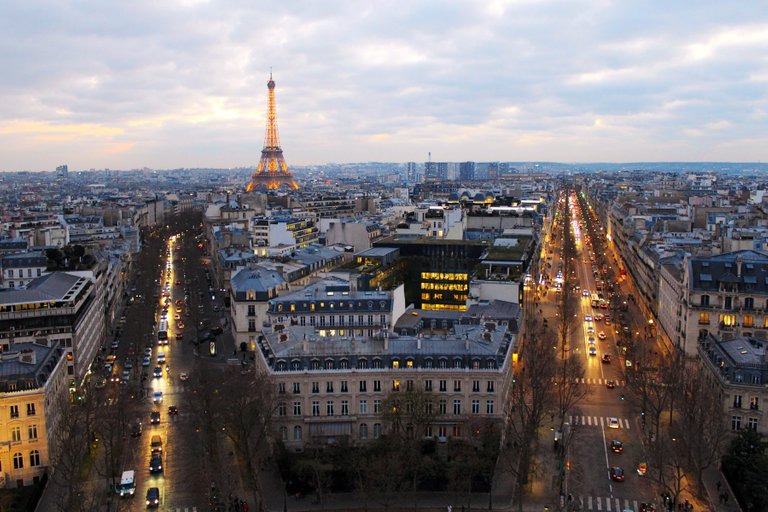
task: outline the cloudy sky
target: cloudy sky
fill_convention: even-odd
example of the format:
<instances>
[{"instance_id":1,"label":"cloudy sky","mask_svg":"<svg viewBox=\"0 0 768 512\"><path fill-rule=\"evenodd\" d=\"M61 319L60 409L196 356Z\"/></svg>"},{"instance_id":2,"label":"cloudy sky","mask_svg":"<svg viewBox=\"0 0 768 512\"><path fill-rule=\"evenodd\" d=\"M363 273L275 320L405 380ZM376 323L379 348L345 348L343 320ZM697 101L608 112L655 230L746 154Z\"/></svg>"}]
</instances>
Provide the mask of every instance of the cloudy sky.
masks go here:
<instances>
[{"instance_id":1,"label":"cloudy sky","mask_svg":"<svg viewBox=\"0 0 768 512\"><path fill-rule=\"evenodd\" d=\"M282 146L288 165L362 161L426 161L428 151L438 161L766 161L768 152L768 1L741 2L626 0L393 1L357 0L210 0L79 0L2 1L0 13L0 170L52 170L57 164L68 163L71 169L115 168L229 167L255 165L263 143L268 79L271 67L277 84L277 112Z\"/></svg>"}]
</instances>

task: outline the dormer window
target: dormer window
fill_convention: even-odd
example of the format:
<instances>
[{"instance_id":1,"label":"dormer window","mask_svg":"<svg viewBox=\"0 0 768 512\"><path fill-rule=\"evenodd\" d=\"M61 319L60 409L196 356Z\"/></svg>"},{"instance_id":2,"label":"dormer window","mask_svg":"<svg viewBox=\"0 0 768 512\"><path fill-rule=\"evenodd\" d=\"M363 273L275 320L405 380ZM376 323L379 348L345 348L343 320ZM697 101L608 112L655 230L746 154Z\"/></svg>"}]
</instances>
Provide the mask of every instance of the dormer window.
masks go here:
<instances>
[{"instance_id":1,"label":"dormer window","mask_svg":"<svg viewBox=\"0 0 768 512\"><path fill-rule=\"evenodd\" d=\"M251 301L255 300L255 291L253 290L248 290L247 293L247 300Z\"/></svg>"}]
</instances>

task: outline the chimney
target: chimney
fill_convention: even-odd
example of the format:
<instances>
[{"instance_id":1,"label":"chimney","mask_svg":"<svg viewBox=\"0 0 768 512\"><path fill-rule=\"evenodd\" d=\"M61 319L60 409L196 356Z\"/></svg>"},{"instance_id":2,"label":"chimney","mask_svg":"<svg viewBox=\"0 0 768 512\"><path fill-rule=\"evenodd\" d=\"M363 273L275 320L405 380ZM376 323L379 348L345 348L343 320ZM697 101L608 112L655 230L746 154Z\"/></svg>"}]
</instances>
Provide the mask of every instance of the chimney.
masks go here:
<instances>
[{"instance_id":1,"label":"chimney","mask_svg":"<svg viewBox=\"0 0 768 512\"><path fill-rule=\"evenodd\" d=\"M422 346L421 339L421 335L420 332L417 336L417 350L421 350Z\"/></svg>"},{"instance_id":2,"label":"chimney","mask_svg":"<svg viewBox=\"0 0 768 512\"><path fill-rule=\"evenodd\" d=\"M383 332L384 340L384 350L387 351L389 350L389 340L387 331L385 331Z\"/></svg>"},{"instance_id":3,"label":"chimney","mask_svg":"<svg viewBox=\"0 0 768 512\"><path fill-rule=\"evenodd\" d=\"M743 260L741 256L737 256L736 260L736 267L737 277L741 279L741 275Z\"/></svg>"},{"instance_id":4,"label":"chimney","mask_svg":"<svg viewBox=\"0 0 768 512\"><path fill-rule=\"evenodd\" d=\"M468 333L465 333L464 347L466 351L469 351L469 337Z\"/></svg>"},{"instance_id":5,"label":"chimney","mask_svg":"<svg viewBox=\"0 0 768 512\"><path fill-rule=\"evenodd\" d=\"M309 351L309 344L307 338L306 333L304 333L303 338L303 351L304 353L308 353Z\"/></svg>"}]
</instances>

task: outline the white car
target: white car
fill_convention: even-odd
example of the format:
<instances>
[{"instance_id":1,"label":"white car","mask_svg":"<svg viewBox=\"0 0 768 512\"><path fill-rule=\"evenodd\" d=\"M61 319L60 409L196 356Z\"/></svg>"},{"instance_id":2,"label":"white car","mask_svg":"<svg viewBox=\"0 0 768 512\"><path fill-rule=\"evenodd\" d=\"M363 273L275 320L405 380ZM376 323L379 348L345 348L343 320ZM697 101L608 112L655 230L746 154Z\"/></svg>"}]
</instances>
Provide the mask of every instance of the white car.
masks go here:
<instances>
[{"instance_id":1,"label":"white car","mask_svg":"<svg viewBox=\"0 0 768 512\"><path fill-rule=\"evenodd\" d=\"M593 319L592 315L587 315L584 317L584 321L587 322L592 322L593 320Z\"/></svg>"},{"instance_id":2,"label":"white car","mask_svg":"<svg viewBox=\"0 0 768 512\"><path fill-rule=\"evenodd\" d=\"M157 363L160 364L164 364L166 361L166 357L164 352L160 352L157 357Z\"/></svg>"},{"instance_id":3,"label":"white car","mask_svg":"<svg viewBox=\"0 0 768 512\"><path fill-rule=\"evenodd\" d=\"M612 429L617 429L620 427L619 420L614 417L610 417L608 421L608 427Z\"/></svg>"},{"instance_id":4,"label":"white car","mask_svg":"<svg viewBox=\"0 0 768 512\"><path fill-rule=\"evenodd\" d=\"M596 346L589 346L589 355L592 356L597 356Z\"/></svg>"},{"instance_id":5,"label":"white car","mask_svg":"<svg viewBox=\"0 0 768 512\"><path fill-rule=\"evenodd\" d=\"M586 289L582 290L582 296L587 297L591 296L590 295L590 291Z\"/></svg>"},{"instance_id":6,"label":"white car","mask_svg":"<svg viewBox=\"0 0 768 512\"><path fill-rule=\"evenodd\" d=\"M153 392L153 402L156 403L162 403L163 399L163 392L161 391L157 391Z\"/></svg>"}]
</instances>

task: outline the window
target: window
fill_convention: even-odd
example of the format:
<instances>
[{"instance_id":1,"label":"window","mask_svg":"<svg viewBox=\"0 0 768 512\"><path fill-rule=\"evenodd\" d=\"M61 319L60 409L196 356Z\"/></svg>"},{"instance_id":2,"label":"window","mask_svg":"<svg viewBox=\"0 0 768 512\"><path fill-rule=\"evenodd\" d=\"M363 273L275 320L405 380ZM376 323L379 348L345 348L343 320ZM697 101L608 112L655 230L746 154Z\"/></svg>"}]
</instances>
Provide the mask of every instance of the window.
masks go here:
<instances>
[{"instance_id":1,"label":"window","mask_svg":"<svg viewBox=\"0 0 768 512\"><path fill-rule=\"evenodd\" d=\"M461 413L461 400L457 399L456 398L453 402L453 414L456 415L460 415Z\"/></svg>"},{"instance_id":2,"label":"window","mask_svg":"<svg viewBox=\"0 0 768 512\"><path fill-rule=\"evenodd\" d=\"M425 384L425 391L430 392L431 392L433 388L432 385L432 380L426 380L424 384Z\"/></svg>"},{"instance_id":3,"label":"window","mask_svg":"<svg viewBox=\"0 0 768 512\"><path fill-rule=\"evenodd\" d=\"M18 452L13 455L13 463L14 469L18 470L19 469L23 469L23 457L22 453Z\"/></svg>"},{"instance_id":4,"label":"window","mask_svg":"<svg viewBox=\"0 0 768 512\"><path fill-rule=\"evenodd\" d=\"M294 441L301 441L302 439L302 427L300 426L294 426Z\"/></svg>"},{"instance_id":5,"label":"window","mask_svg":"<svg viewBox=\"0 0 768 512\"><path fill-rule=\"evenodd\" d=\"M472 391L475 392L479 392L480 388L480 381L478 380L473 380L472 383Z\"/></svg>"},{"instance_id":6,"label":"window","mask_svg":"<svg viewBox=\"0 0 768 512\"><path fill-rule=\"evenodd\" d=\"M480 401L475 399L474 398L471 402L471 410L472 414L479 414L480 410Z\"/></svg>"},{"instance_id":7,"label":"window","mask_svg":"<svg viewBox=\"0 0 768 512\"><path fill-rule=\"evenodd\" d=\"M395 391L399 391L400 389L400 382L398 379L394 379L392 385L392 390Z\"/></svg>"},{"instance_id":8,"label":"window","mask_svg":"<svg viewBox=\"0 0 768 512\"><path fill-rule=\"evenodd\" d=\"M366 392L367 390L367 382L363 380L364 381L359 381L359 391L362 392Z\"/></svg>"},{"instance_id":9,"label":"window","mask_svg":"<svg viewBox=\"0 0 768 512\"><path fill-rule=\"evenodd\" d=\"M724 326L734 326L736 322L735 319L735 315L725 314L721 314L720 313L719 318L720 323Z\"/></svg>"},{"instance_id":10,"label":"window","mask_svg":"<svg viewBox=\"0 0 768 512\"><path fill-rule=\"evenodd\" d=\"M381 411L381 401L380 399L376 399L373 401L374 409L374 414L379 414Z\"/></svg>"},{"instance_id":11,"label":"window","mask_svg":"<svg viewBox=\"0 0 768 512\"><path fill-rule=\"evenodd\" d=\"M743 327L750 328L754 327L754 317L751 315L744 315L743 318Z\"/></svg>"},{"instance_id":12,"label":"window","mask_svg":"<svg viewBox=\"0 0 768 512\"><path fill-rule=\"evenodd\" d=\"M399 361L397 360L393 360L392 363L392 368L394 369L398 369L399 367Z\"/></svg>"},{"instance_id":13,"label":"window","mask_svg":"<svg viewBox=\"0 0 768 512\"><path fill-rule=\"evenodd\" d=\"M315 417L320 416L320 405L319 401L312 401L312 416Z\"/></svg>"},{"instance_id":14,"label":"window","mask_svg":"<svg viewBox=\"0 0 768 512\"><path fill-rule=\"evenodd\" d=\"M287 427L283 426L281 426L279 430L281 439L284 441L287 441L288 439L288 434Z\"/></svg>"},{"instance_id":15,"label":"window","mask_svg":"<svg viewBox=\"0 0 768 512\"><path fill-rule=\"evenodd\" d=\"M407 380L406 383L406 390L409 391L414 391L414 381L412 380Z\"/></svg>"},{"instance_id":16,"label":"window","mask_svg":"<svg viewBox=\"0 0 768 512\"><path fill-rule=\"evenodd\" d=\"M425 405L425 410L426 414L431 415L433 414L433 404L432 400L426 400Z\"/></svg>"},{"instance_id":17,"label":"window","mask_svg":"<svg viewBox=\"0 0 768 512\"><path fill-rule=\"evenodd\" d=\"M751 430L756 431L758 426L758 419L756 418L748 418L748 423L747 428Z\"/></svg>"},{"instance_id":18,"label":"window","mask_svg":"<svg viewBox=\"0 0 768 512\"><path fill-rule=\"evenodd\" d=\"M249 304L247 310L247 317L248 315L250 317L255 316L255 305Z\"/></svg>"},{"instance_id":19,"label":"window","mask_svg":"<svg viewBox=\"0 0 768 512\"><path fill-rule=\"evenodd\" d=\"M9 278L13 278L14 276L14 269L9 269L8 272L8 276Z\"/></svg>"},{"instance_id":20,"label":"window","mask_svg":"<svg viewBox=\"0 0 768 512\"><path fill-rule=\"evenodd\" d=\"M349 404L348 400L342 400L341 403L341 415L344 416L348 416L349 414Z\"/></svg>"},{"instance_id":21,"label":"window","mask_svg":"<svg viewBox=\"0 0 768 512\"><path fill-rule=\"evenodd\" d=\"M447 390L447 381L445 380L439 380L439 391L442 392L446 392Z\"/></svg>"},{"instance_id":22,"label":"window","mask_svg":"<svg viewBox=\"0 0 768 512\"><path fill-rule=\"evenodd\" d=\"M319 382L312 382L312 393L319 393Z\"/></svg>"},{"instance_id":23,"label":"window","mask_svg":"<svg viewBox=\"0 0 768 512\"><path fill-rule=\"evenodd\" d=\"M486 400L486 414L490 415L494 414L494 400Z\"/></svg>"},{"instance_id":24,"label":"window","mask_svg":"<svg viewBox=\"0 0 768 512\"><path fill-rule=\"evenodd\" d=\"M368 428L367 424L363 423L364 424L360 424L359 431L359 437L362 439L367 439L368 435Z\"/></svg>"},{"instance_id":25,"label":"window","mask_svg":"<svg viewBox=\"0 0 768 512\"><path fill-rule=\"evenodd\" d=\"M706 307L708 307L710 304L710 296L708 295L702 295L700 298L700 305Z\"/></svg>"},{"instance_id":26,"label":"window","mask_svg":"<svg viewBox=\"0 0 768 512\"><path fill-rule=\"evenodd\" d=\"M744 299L744 309L753 310L754 308L754 298L750 297Z\"/></svg>"},{"instance_id":27,"label":"window","mask_svg":"<svg viewBox=\"0 0 768 512\"><path fill-rule=\"evenodd\" d=\"M381 381L379 380L374 380L374 392L380 392L381 390Z\"/></svg>"},{"instance_id":28,"label":"window","mask_svg":"<svg viewBox=\"0 0 768 512\"><path fill-rule=\"evenodd\" d=\"M380 423L375 423L373 426L373 437L377 439L381 436L382 431L382 427Z\"/></svg>"},{"instance_id":29,"label":"window","mask_svg":"<svg viewBox=\"0 0 768 512\"><path fill-rule=\"evenodd\" d=\"M363 415L367 414L367 400L364 400L364 399L359 401L359 415Z\"/></svg>"},{"instance_id":30,"label":"window","mask_svg":"<svg viewBox=\"0 0 768 512\"><path fill-rule=\"evenodd\" d=\"M452 428L452 436L455 437L461 437L462 433L461 432L461 426L459 425L454 425Z\"/></svg>"},{"instance_id":31,"label":"window","mask_svg":"<svg viewBox=\"0 0 768 512\"><path fill-rule=\"evenodd\" d=\"M17 426L11 429L11 438L12 442L20 442L21 440L21 428Z\"/></svg>"},{"instance_id":32,"label":"window","mask_svg":"<svg viewBox=\"0 0 768 512\"><path fill-rule=\"evenodd\" d=\"M13 418L18 418L19 416L19 414L18 405L11 405L9 409L10 411L10 417Z\"/></svg>"},{"instance_id":33,"label":"window","mask_svg":"<svg viewBox=\"0 0 768 512\"><path fill-rule=\"evenodd\" d=\"M439 407L438 414L443 415L447 414L447 401L444 399L440 399L439 402Z\"/></svg>"},{"instance_id":34,"label":"window","mask_svg":"<svg viewBox=\"0 0 768 512\"><path fill-rule=\"evenodd\" d=\"M36 440L38 437L37 426L35 423L34 425L30 425L28 428L28 436L29 440Z\"/></svg>"},{"instance_id":35,"label":"window","mask_svg":"<svg viewBox=\"0 0 768 512\"><path fill-rule=\"evenodd\" d=\"M742 395L734 395L733 404L733 408L741 408L742 406Z\"/></svg>"},{"instance_id":36,"label":"window","mask_svg":"<svg viewBox=\"0 0 768 512\"><path fill-rule=\"evenodd\" d=\"M301 386L299 382L295 382L294 384L293 382L293 393L296 394L300 394L301 392Z\"/></svg>"},{"instance_id":37,"label":"window","mask_svg":"<svg viewBox=\"0 0 768 512\"><path fill-rule=\"evenodd\" d=\"M248 321L248 332L255 332L256 330L256 323L254 318L249 318Z\"/></svg>"},{"instance_id":38,"label":"window","mask_svg":"<svg viewBox=\"0 0 768 512\"><path fill-rule=\"evenodd\" d=\"M326 385L326 392L331 393L333 393L334 390L333 385L333 381L328 381Z\"/></svg>"},{"instance_id":39,"label":"window","mask_svg":"<svg viewBox=\"0 0 768 512\"><path fill-rule=\"evenodd\" d=\"M286 406L285 402L279 402L278 407L278 415L281 416L286 416Z\"/></svg>"},{"instance_id":40,"label":"window","mask_svg":"<svg viewBox=\"0 0 768 512\"><path fill-rule=\"evenodd\" d=\"M301 402L299 401L294 401L293 406L293 415L296 416L301 416Z\"/></svg>"},{"instance_id":41,"label":"window","mask_svg":"<svg viewBox=\"0 0 768 512\"><path fill-rule=\"evenodd\" d=\"M454 380L453 386L454 392L460 392L461 390L461 381L459 380Z\"/></svg>"},{"instance_id":42,"label":"window","mask_svg":"<svg viewBox=\"0 0 768 512\"><path fill-rule=\"evenodd\" d=\"M281 383L283 382L279 383L278 384L278 393L281 394L285 394L286 390L286 388L285 383Z\"/></svg>"},{"instance_id":43,"label":"window","mask_svg":"<svg viewBox=\"0 0 768 512\"><path fill-rule=\"evenodd\" d=\"M333 401L330 401L326 402L326 415L329 416L333 416L334 414L334 403Z\"/></svg>"},{"instance_id":44,"label":"window","mask_svg":"<svg viewBox=\"0 0 768 512\"><path fill-rule=\"evenodd\" d=\"M341 381L341 392L344 393L348 392L348 386L347 381Z\"/></svg>"},{"instance_id":45,"label":"window","mask_svg":"<svg viewBox=\"0 0 768 512\"><path fill-rule=\"evenodd\" d=\"M750 409L753 410L758 410L759 408L759 398L757 397L751 397L750 402Z\"/></svg>"},{"instance_id":46,"label":"window","mask_svg":"<svg viewBox=\"0 0 768 512\"><path fill-rule=\"evenodd\" d=\"M495 391L495 381L488 381L487 384L487 392L491 393Z\"/></svg>"},{"instance_id":47,"label":"window","mask_svg":"<svg viewBox=\"0 0 768 512\"><path fill-rule=\"evenodd\" d=\"M732 432L733 431L737 431L741 429L741 416L732 416L731 425Z\"/></svg>"},{"instance_id":48,"label":"window","mask_svg":"<svg viewBox=\"0 0 768 512\"><path fill-rule=\"evenodd\" d=\"M700 313L699 314L699 318L698 323L702 325L708 325L710 322L709 312L702 312Z\"/></svg>"}]
</instances>

